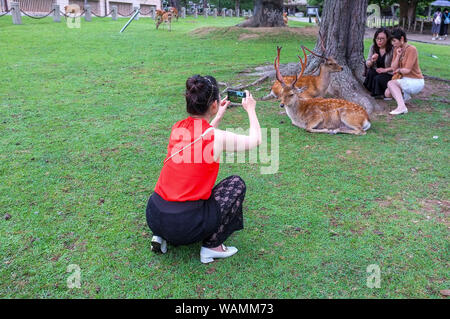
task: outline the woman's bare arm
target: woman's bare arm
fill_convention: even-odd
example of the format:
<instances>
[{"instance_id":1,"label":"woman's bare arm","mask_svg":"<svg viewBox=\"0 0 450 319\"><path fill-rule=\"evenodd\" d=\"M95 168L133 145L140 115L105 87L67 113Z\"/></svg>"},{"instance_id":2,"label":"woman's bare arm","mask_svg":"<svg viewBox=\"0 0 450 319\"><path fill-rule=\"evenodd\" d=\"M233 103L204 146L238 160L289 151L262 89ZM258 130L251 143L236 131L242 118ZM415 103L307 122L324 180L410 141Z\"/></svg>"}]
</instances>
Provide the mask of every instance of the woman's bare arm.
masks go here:
<instances>
[{"instance_id":1,"label":"woman's bare arm","mask_svg":"<svg viewBox=\"0 0 450 319\"><path fill-rule=\"evenodd\" d=\"M249 135L236 134L232 132L215 129L214 146L214 159L217 161L223 151L232 152L243 151L252 149L260 145L262 138L260 125L255 110L256 102L248 91L246 91L247 97L243 99L243 107L248 113L250 125L249 131Z\"/></svg>"}]
</instances>

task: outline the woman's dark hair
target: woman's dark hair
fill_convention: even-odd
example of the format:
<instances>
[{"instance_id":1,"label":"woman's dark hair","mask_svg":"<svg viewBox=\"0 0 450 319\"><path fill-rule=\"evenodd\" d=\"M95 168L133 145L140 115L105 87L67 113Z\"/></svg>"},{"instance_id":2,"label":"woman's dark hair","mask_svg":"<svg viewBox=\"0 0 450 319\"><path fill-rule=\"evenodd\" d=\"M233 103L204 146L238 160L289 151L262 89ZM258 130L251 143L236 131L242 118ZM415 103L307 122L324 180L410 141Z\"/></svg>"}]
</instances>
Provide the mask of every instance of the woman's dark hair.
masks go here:
<instances>
[{"instance_id":1,"label":"woman's dark hair","mask_svg":"<svg viewBox=\"0 0 450 319\"><path fill-rule=\"evenodd\" d=\"M441 12L441 8L437 8L436 12L437 10L437 12Z\"/></svg>"},{"instance_id":2,"label":"woman's dark hair","mask_svg":"<svg viewBox=\"0 0 450 319\"><path fill-rule=\"evenodd\" d=\"M387 39L386 46L386 53L388 53L392 50L391 35L389 31L385 28L381 27L383 28L376 29L378 30L376 31L373 39L374 46L374 49L377 54L379 54L379 48L376 42L376 39L380 33L384 33L386 36L386 41Z\"/></svg>"},{"instance_id":3,"label":"woman's dark hair","mask_svg":"<svg viewBox=\"0 0 450 319\"><path fill-rule=\"evenodd\" d=\"M186 90L185 95L187 107L187 112L192 115L202 115L206 113L211 103L219 100L219 94L218 85L216 79L211 76L207 76L195 75L187 79L186 84Z\"/></svg>"},{"instance_id":4,"label":"woman's dark hair","mask_svg":"<svg viewBox=\"0 0 450 319\"><path fill-rule=\"evenodd\" d=\"M391 33L391 39L395 38L396 39L401 40L401 37L404 37L404 42L407 42L407 38L406 34L403 29L399 28L395 28L397 29L393 29Z\"/></svg>"}]
</instances>

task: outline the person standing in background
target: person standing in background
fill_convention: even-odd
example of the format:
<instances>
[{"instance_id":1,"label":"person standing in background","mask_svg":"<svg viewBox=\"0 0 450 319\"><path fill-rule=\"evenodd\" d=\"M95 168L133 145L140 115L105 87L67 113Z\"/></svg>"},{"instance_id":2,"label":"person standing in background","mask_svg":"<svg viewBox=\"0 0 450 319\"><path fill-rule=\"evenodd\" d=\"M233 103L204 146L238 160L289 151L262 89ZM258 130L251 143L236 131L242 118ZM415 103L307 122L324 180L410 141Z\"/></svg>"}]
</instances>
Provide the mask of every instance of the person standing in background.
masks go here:
<instances>
[{"instance_id":1,"label":"person standing in background","mask_svg":"<svg viewBox=\"0 0 450 319\"><path fill-rule=\"evenodd\" d=\"M433 17L432 27L432 31L433 37L432 35L432 40L437 40L440 30L442 19L442 15L441 10L439 7L434 14Z\"/></svg>"},{"instance_id":2,"label":"person standing in background","mask_svg":"<svg viewBox=\"0 0 450 319\"><path fill-rule=\"evenodd\" d=\"M449 12L447 8L445 8L442 14L442 19L440 36L439 40L446 40L448 36L448 27L450 23L450 16ZM441 38L444 37L443 39Z\"/></svg>"}]
</instances>

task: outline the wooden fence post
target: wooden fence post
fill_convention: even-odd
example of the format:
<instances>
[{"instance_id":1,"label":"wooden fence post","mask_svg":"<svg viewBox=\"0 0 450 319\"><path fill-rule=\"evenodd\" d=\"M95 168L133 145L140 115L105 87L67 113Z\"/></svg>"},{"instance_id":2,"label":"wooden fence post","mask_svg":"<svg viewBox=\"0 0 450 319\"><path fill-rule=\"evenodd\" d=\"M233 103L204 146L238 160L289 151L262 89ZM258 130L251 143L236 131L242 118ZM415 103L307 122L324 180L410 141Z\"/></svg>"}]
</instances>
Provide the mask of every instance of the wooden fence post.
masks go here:
<instances>
[{"instance_id":1,"label":"wooden fence post","mask_svg":"<svg viewBox=\"0 0 450 319\"><path fill-rule=\"evenodd\" d=\"M181 9L181 18L184 18L182 19L186 18L186 9L187 8L183 7Z\"/></svg>"},{"instance_id":2,"label":"wooden fence post","mask_svg":"<svg viewBox=\"0 0 450 319\"><path fill-rule=\"evenodd\" d=\"M208 13L209 9L208 8L204 8L203 13L204 13L204 17L207 18L208 18Z\"/></svg>"},{"instance_id":3,"label":"wooden fence post","mask_svg":"<svg viewBox=\"0 0 450 319\"><path fill-rule=\"evenodd\" d=\"M54 22L61 22L60 10L60 6L57 4L52 4L52 10L54 10L53 13L53 18Z\"/></svg>"},{"instance_id":4,"label":"wooden fence post","mask_svg":"<svg viewBox=\"0 0 450 319\"><path fill-rule=\"evenodd\" d=\"M236 9L235 13L236 11L236 17L239 17L240 15L240 9Z\"/></svg>"},{"instance_id":5,"label":"wooden fence post","mask_svg":"<svg viewBox=\"0 0 450 319\"><path fill-rule=\"evenodd\" d=\"M87 22L91 22L92 20L91 9L91 5L86 5L84 6L85 12L85 21Z\"/></svg>"},{"instance_id":6,"label":"wooden fence post","mask_svg":"<svg viewBox=\"0 0 450 319\"><path fill-rule=\"evenodd\" d=\"M21 14L20 9L20 4L17 2L12 2L11 5L12 14L13 24L18 24L18 25L22 24Z\"/></svg>"},{"instance_id":7,"label":"wooden fence post","mask_svg":"<svg viewBox=\"0 0 450 319\"><path fill-rule=\"evenodd\" d=\"M196 7L194 10L194 18L197 19L198 17L198 11Z\"/></svg>"},{"instance_id":8,"label":"wooden fence post","mask_svg":"<svg viewBox=\"0 0 450 319\"><path fill-rule=\"evenodd\" d=\"M118 15L118 7L116 5L112 5L114 6L111 6L112 15L112 19L113 21L117 21Z\"/></svg>"},{"instance_id":9,"label":"wooden fence post","mask_svg":"<svg viewBox=\"0 0 450 319\"><path fill-rule=\"evenodd\" d=\"M222 17L225 18L226 16L226 10L228 9L224 8L222 10Z\"/></svg>"},{"instance_id":10,"label":"wooden fence post","mask_svg":"<svg viewBox=\"0 0 450 319\"><path fill-rule=\"evenodd\" d=\"M213 13L214 18L217 18L218 11L217 8L214 8Z\"/></svg>"}]
</instances>

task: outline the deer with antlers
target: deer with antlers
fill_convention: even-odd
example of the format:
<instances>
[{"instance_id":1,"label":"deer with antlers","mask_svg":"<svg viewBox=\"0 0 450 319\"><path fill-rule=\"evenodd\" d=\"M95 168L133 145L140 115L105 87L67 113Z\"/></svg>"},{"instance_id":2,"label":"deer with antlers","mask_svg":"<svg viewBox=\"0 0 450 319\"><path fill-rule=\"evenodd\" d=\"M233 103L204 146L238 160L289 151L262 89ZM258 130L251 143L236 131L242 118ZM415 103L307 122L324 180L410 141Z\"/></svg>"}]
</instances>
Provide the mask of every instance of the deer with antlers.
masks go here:
<instances>
[{"instance_id":1,"label":"deer with antlers","mask_svg":"<svg viewBox=\"0 0 450 319\"><path fill-rule=\"evenodd\" d=\"M163 22L165 26L167 23L169 26L169 31L171 31L172 12L166 12L162 10L157 10L156 15L156 30Z\"/></svg>"},{"instance_id":2,"label":"deer with antlers","mask_svg":"<svg viewBox=\"0 0 450 319\"><path fill-rule=\"evenodd\" d=\"M299 88L295 85L301 80L307 63L307 55L305 54L304 63L300 55L301 71L299 77L296 73L293 83L287 84L280 72L279 68L281 47L277 47L277 56L274 63L276 73L276 77L282 86L280 107L285 107L288 115L294 125L304 129L309 132L334 134L339 133L346 133L358 135L364 135L371 125L368 115L364 108L357 104L342 99L318 98L307 99L302 96L304 88Z\"/></svg>"},{"instance_id":3,"label":"deer with antlers","mask_svg":"<svg viewBox=\"0 0 450 319\"><path fill-rule=\"evenodd\" d=\"M316 53L307 48L302 46L305 55L305 49L312 54L324 60L324 62L320 66L320 71L317 76L309 75L305 76L297 81L296 85L298 88L302 87L306 87L302 94L302 97L309 98L324 97L330 83L331 77L331 73L340 72L344 69L342 68L333 57L327 57ZM267 100L273 98L280 98L282 87L281 83L277 80L272 86L270 94L264 97L263 100ZM285 76L284 80L286 84L290 84L295 80L296 76ZM323 53L324 53L326 49L324 45L323 37L319 33L321 40L321 45Z\"/></svg>"}]
</instances>

